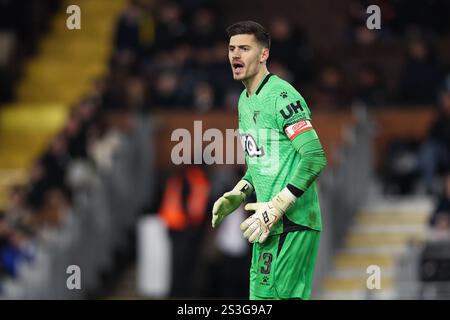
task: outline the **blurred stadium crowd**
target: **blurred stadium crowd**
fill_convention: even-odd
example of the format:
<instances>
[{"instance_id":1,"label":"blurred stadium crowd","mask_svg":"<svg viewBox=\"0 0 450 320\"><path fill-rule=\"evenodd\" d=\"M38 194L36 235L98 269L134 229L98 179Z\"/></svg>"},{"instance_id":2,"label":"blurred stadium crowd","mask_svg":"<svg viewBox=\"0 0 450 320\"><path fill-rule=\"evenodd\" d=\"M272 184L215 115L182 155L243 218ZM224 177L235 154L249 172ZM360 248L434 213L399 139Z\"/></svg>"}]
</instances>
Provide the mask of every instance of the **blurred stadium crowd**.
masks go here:
<instances>
[{"instance_id":1,"label":"blurred stadium crowd","mask_svg":"<svg viewBox=\"0 0 450 320\"><path fill-rule=\"evenodd\" d=\"M18 265L33 258L33 248L43 227L60 225L71 205L72 188L67 178L71 164L80 159L98 164L102 162L105 149L111 148L115 141L107 135L115 130L126 132L132 128L132 117L136 114L150 116L159 111L187 110L200 113L212 111L235 112L242 85L233 81L230 73L225 27L232 22L221 8L221 3L198 0L164 1L130 0L117 21L113 39L114 48L107 74L99 76L92 84L89 92L73 105L65 127L53 138L48 147L30 170L28 183L11 189L7 208L0 214L0 277L14 277ZM380 168L379 177L385 184L385 191L407 194L424 192L439 198L429 224L450 234L450 51L448 14L450 5L449 1L363 0L346 1L342 26L335 41L341 45L332 50L322 50L314 44L328 41L326 34L315 40L298 21L277 15L261 22L266 24L272 37L269 70L294 84L305 97L312 111L349 111L353 106L363 104L370 110L380 110L393 106L402 109L430 107L437 116L425 140L417 142L405 140L391 141ZM146 210L150 212L167 212L167 197L179 196L181 208L177 209L178 216L162 215L171 231L175 259L173 297L200 296L246 297L247 265L249 261L249 248L239 235L232 234L232 226L240 223L239 215L220 230L213 244L219 249L219 257L204 240L209 233L209 214L212 201L229 188L239 177L241 168L226 168L191 166L176 169L160 170L154 200L148 203ZM48 29L52 14L62 7L59 1L0 1L0 102L7 102L14 99L15 86L20 79L27 59L36 52L36 45ZM365 8L370 4L380 5L382 14L382 29L375 32L367 29ZM208 196L195 202L189 198L199 188L207 188ZM415 165L393 165L412 158ZM221 285L210 287L208 281L218 281ZM321 29L319 21L310 28ZM179 218L186 211L190 218ZM189 259L189 269L182 263ZM198 252L197 258L191 252Z\"/></svg>"}]
</instances>

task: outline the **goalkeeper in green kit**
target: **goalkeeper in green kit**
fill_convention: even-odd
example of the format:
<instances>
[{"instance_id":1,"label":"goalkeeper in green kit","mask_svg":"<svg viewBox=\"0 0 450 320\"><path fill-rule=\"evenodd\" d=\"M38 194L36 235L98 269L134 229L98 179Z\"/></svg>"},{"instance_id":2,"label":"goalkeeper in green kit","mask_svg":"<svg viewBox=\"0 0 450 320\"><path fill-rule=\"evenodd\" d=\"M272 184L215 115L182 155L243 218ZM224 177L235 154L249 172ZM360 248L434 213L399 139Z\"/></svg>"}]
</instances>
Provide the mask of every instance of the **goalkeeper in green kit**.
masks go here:
<instances>
[{"instance_id":1,"label":"goalkeeper in green kit","mask_svg":"<svg viewBox=\"0 0 450 320\"><path fill-rule=\"evenodd\" d=\"M246 173L233 189L226 193L215 202L213 207L212 226L217 227L226 216L235 210L255 191L258 202L246 204L244 209L254 213L241 223L242 234L254 245L250 273L250 299L310 299L313 275L319 244L320 232L322 228L319 200L315 180L326 165L326 158L319 139L313 127L310 110L302 96L287 82L268 71L266 63L269 56L270 36L260 24L252 21L243 21L226 28L229 38L229 57L234 79L243 82L245 89L240 96L238 108L239 118L239 132L245 153L247 168Z\"/></svg>"}]
</instances>

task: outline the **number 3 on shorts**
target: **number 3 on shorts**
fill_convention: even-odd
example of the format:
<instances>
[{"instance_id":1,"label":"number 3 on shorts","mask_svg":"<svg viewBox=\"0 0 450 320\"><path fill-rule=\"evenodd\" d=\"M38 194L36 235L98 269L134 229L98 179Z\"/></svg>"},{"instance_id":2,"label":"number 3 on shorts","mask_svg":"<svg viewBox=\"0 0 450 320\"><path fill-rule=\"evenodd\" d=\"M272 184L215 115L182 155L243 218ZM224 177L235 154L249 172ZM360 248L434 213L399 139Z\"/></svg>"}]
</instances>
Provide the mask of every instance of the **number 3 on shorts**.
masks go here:
<instances>
[{"instance_id":1,"label":"number 3 on shorts","mask_svg":"<svg viewBox=\"0 0 450 320\"><path fill-rule=\"evenodd\" d=\"M260 272L263 274L269 274L271 270L271 265L273 257L271 253L267 253L267 252L262 254L262 257L264 261L264 267L263 265L260 269Z\"/></svg>"}]
</instances>

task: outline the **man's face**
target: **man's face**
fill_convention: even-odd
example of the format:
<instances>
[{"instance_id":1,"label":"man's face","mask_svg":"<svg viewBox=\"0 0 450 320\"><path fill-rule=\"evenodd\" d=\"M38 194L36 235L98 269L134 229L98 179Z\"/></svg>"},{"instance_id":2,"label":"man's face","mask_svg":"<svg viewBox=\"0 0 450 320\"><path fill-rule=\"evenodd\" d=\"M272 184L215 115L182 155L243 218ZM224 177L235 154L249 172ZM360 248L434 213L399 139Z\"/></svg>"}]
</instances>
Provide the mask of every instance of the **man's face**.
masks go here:
<instances>
[{"instance_id":1,"label":"man's face","mask_svg":"<svg viewBox=\"0 0 450 320\"><path fill-rule=\"evenodd\" d=\"M240 34L231 37L229 43L229 50L228 54L233 74L233 79L241 81L251 78L256 75L261 67L268 58L268 49L261 46L252 34Z\"/></svg>"}]
</instances>

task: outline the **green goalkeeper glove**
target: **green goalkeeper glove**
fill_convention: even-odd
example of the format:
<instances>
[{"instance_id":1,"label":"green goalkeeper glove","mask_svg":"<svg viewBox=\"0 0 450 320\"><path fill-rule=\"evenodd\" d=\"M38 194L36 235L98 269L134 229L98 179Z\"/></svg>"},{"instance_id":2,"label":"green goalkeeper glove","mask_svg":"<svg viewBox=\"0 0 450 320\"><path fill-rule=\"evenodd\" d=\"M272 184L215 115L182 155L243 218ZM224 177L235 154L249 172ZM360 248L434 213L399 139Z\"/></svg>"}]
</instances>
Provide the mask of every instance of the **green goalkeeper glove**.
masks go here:
<instances>
[{"instance_id":1,"label":"green goalkeeper glove","mask_svg":"<svg viewBox=\"0 0 450 320\"><path fill-rule=\"evenodd\" d=\"M212 227L214 228L220 225L220 224L225 217L236 210L247 197L249 195L253 192L253 187L250 183L245 180L240 180L237 184L231 191L227 192L214 203L212 213Z\"/></svg>"},{"instance_id":2,"label":"green goalkeeper glove","mask_svg":"<svg viewBox=\"0 0 450 320\"><path fill-rule=\"evenodd\" d=\"M256 242L263 243L267 238L271 229L275 224L295 202L297 198L285 187L281 192L276 195L270 202L250 203L245 206L245 210L254 211L256 212L240 224L240 228L244 233L244 237L248 239L250 243Z\"/></svg>"}]
</instances>

